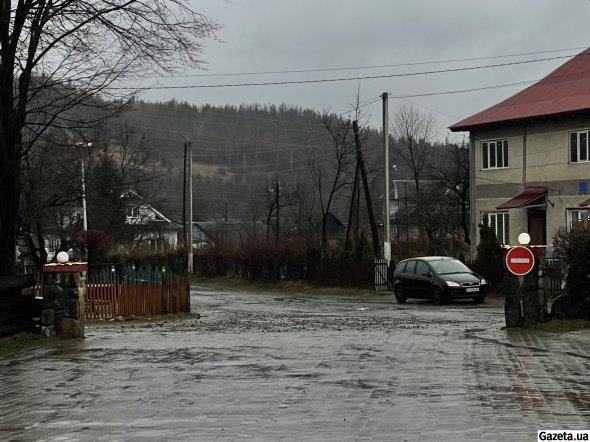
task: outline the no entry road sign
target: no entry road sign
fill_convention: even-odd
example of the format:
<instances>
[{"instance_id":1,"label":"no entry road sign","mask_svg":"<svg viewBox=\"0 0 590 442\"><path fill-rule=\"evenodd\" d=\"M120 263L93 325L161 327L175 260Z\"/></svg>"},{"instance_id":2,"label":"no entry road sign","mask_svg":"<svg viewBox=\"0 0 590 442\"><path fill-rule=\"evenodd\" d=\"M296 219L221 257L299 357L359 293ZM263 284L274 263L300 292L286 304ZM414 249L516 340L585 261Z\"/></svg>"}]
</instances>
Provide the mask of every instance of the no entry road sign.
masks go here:
<instances>
[{"instance_id":1,"label":"no entry road sign","mask_svg":"<svg viewBox=\"0 0 590 442\"><path fill-rule=\"evenodd\" d=\"M534 256L531 250L525 247L514 247L507 252L506 259L506 263L508 270L512 273L516 275L521 276L528 274L533 268L535 260Z\"/></svg>"}]
</instances>

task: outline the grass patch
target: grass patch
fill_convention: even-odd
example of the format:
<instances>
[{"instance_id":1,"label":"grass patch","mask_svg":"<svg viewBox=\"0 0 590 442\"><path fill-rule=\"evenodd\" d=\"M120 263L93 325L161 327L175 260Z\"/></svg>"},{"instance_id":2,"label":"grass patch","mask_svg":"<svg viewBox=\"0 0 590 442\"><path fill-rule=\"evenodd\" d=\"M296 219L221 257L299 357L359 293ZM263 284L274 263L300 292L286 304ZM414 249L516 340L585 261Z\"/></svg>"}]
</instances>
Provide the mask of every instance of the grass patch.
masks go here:
<instances>
[{"instance_id":1,"label":"grass patch","mask_svg":"<svg viewBox=\"0 0 590 442\"><path fill-rule=\"evenodd\" d=\"M47 347L53 346L60 342L59 338L53 337L47 337L37 334L25 333L21 333L16 335L7 337L0 338L0 356L4 356L21 352L32 348Z\"/></svg>"},{"instance_id":2,"label":"grass patch","mask_svg":"<svg viewBox=\"0 0 590 442\"><path fill-rule=\"evenodd\" d=\"M590 329L590 321L578 319L579 320L554 320L547 322L535 325L531 329L545 332L554 333L563 333L581 330Z\"/></svg>"},{"instance_id":3,"label":"grass patch","mask_svg":"<svg viewBox=\"0 0 590 442\"><path fill-rule=\"evenodd\" d=\"M276 283L259 281L253 282L238 278L228 277L222 277L220 278L196 278L191 281L192 283L214 288L233 288L266 292L271 292L296 293L314 295L362 297L380 297L392 294L389 292L379 292L369 289L359 289L343 287L329 287L313 286L301 281L281 281Z\"/></svg>"}]
</instances>

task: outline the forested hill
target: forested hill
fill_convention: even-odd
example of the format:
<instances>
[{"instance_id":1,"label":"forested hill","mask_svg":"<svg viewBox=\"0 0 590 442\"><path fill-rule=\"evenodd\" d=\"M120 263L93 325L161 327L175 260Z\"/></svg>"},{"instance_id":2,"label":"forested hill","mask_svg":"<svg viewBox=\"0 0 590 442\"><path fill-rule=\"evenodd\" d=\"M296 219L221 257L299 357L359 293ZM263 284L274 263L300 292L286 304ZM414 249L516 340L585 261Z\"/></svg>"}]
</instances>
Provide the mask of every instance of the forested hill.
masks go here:
<instances>
[{"instance_id":1,"label":"forested hill","mask_svg":"<svg viewBox=\"0 0 590 442\"><path fill-rule=\"evenodd\" d=\"M294 189L303 182L309 184L310 177L307 167L310 161L321 167L327 175L334 164L334 145L320 114L313 110L281 106L197 106L173 101L165 103L136 102L132 111L126 114L127 123L132 130L144 134L148 144L163 158L173 164L172 172L162 181L159 206L177 220L182 212L182 175L183 153L185 140L191 140L193 151L194 200L196 219L218 219L226 217L234 219L251 219L263 212L264 201L273 182L278 176L285 192ZM380 142L380 135L376 131L366 130L362 133L368 159L374 158ZM339 208L345 209L343 202Z\"/></svg>"}]
</instances>

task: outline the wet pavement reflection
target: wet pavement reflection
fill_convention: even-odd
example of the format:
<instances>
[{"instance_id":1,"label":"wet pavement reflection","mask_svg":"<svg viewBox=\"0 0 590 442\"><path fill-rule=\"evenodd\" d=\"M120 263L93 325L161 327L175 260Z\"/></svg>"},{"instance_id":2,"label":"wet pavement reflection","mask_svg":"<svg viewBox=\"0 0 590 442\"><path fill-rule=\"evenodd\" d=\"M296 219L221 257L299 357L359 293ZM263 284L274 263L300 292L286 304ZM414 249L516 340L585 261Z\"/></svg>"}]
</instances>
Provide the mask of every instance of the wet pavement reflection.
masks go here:
<instances>
[{"instance_id":1,"label":"wet pavement reflection","mask_svg":"<svg viewBox=\"0 0 590 442\"><path fill-rule=\"evenodd\" d=\"M455 303L438 307L421 301L398 306L390 297L342 298L300 295L266 294L193 287L192 305L202 318L168 323L111 322L88 327L86 339L0 358L0 440L57 440L61 441L164 440L379 440L388 441L535 440L539 429L590 429L590 332L552 335L522 330L505 330L502 303L493 300L482 305Z\"/></svg>"}]
</instances>

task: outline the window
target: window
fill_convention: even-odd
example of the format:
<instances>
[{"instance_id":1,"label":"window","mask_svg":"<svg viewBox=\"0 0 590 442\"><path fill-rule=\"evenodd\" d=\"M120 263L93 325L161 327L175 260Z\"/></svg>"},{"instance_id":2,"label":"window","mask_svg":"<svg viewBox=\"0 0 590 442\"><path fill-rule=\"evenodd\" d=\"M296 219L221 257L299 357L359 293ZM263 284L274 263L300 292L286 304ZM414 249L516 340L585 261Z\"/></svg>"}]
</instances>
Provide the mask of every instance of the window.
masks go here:
<instances>
[{"instance_id":1,"label":"window","mask_svg":"<svg viewBox=\"0 0 590 442\"><path fill-rule=\"evenodd\" d=\"M508 139L498 140L486 141L481 143L482 151L483 169L487 169L504 168L508 167Z\"/></svg>"},{"instance_id":2,"label":"window","mask_svg":"<svg viewBox=\"0 0 590 442\"><path fill-rule=\"evenodd\" d=\"M421 261L416 261L415 275L420 276L426 276L430 273L430 269L428 265L425 262Z\"/></svg>"},{"instance_id":3,"label":"window","mask_svg":"<svg viewBox=\"0 0 590 442\"><path fill-rule=\"evenodd\" d=\"M129 205L128 205L126 209L126 217L130 219L134 219L139 218L139 211L137 206Z\"/></svg>"},{"instance_id":4,"label":"window","mask_svg":"<svg viewBox=\"0 0 590 442\"><path fill-rule=\"evenodd\" d=\"M590 161L589 146L590 130L583 130L583 131L570 132L570 163Z\"/></svg>"},{"instance_id":5,"label":"window","mask_svg":"<svg viewBox=\"0 0 590 442\"><path fill-rule=\"evenodd\" d=\"M588 223L590 220L590 210L576 209L566 209L566 228L568 231L574 226L578 223Z\"/></svg>"},{"instance_id":6,"label":"window","mask_svg":"<svg viewBox=\"0 0 590 442\"><path fill-rule=\"evenodd\" d=\"M399 263L395 271L400 273L404 273L405 272L405 268L407 263L406 261L401 261L403 262Z\"/></svg>"},{"instance_id":7,"label":"window","mask_svg":"<svg viewBox=\"0 0 590 442\"><path fill-rule=\"evenodd\" d=\"M412 261L407 261L405 268L403 271L403 273L405 273L412 274L414 271L416 261L410 260Z\"/></svg>"},{"instance_id":8,"label":"window","mask_svg":"<svg viewBox=\"0 0 590 442\"><path fill-rule=\"evenodd\" d=\"M500 244L505 245L509 244L509 214L506 212L494 212L492 213L487 213L483 214L483 217L487 217L488 224L496 234L497 239Z\"/></svg>"}]
</instances>

